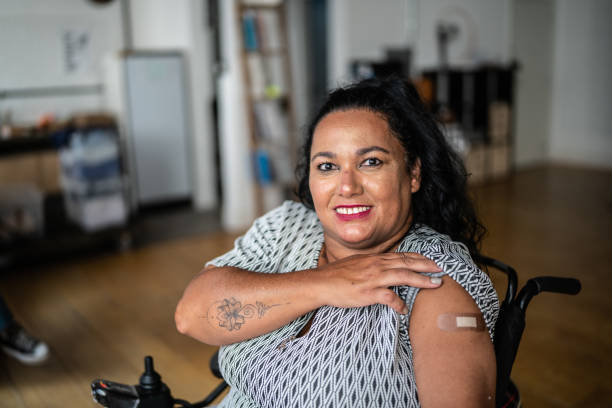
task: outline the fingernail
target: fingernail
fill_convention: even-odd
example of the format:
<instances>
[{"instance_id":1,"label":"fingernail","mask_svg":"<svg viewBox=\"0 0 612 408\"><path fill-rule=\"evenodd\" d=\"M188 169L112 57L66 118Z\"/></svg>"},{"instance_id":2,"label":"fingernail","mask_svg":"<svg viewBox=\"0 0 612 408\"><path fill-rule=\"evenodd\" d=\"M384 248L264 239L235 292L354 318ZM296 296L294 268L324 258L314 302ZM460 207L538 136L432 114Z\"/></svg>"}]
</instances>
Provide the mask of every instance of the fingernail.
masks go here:
<instances>
[{"instance_id":1,"label":"fingernail","mask_svg":"<svg viewBox=\"0 0 612 408\"><path fill-rule=\"evenodd\" d=\"M437 277L434 277L430 278L431 283L436 285L440 285L442 281L441 278Z\"/></svg>"},{"instance_id":2,"label":"fingernail","mask_svg":"<svg viewBox=\"0 0 612 408\"><path fill-rule=\"evenodd\" d=\"M409 313L409 310L407 306L405 305L402 310L401 313L401 314L405 315Z\"/></svg>"}]
</instances>

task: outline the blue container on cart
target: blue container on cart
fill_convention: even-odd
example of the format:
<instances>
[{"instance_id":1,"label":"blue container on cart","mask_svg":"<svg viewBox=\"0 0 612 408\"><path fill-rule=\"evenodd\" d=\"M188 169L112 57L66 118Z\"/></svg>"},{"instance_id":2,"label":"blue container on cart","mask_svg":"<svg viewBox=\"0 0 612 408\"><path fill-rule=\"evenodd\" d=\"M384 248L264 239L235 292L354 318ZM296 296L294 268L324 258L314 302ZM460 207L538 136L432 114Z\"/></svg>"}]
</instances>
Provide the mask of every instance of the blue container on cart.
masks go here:
<instances>
[{"instance_id":1,"label":"blue container on cart","mask_svg":"<svg viewBox=\"0 0 612 408\"><path fill-rule=\"evenodd\" d=\"M121 168L118 134L113 128L93 128L74 131L70 136L67 146L60 150L61 178L66 212L69 219L82 227L85 231L94 231L106 228L124 225L127 221L128 211Z\"/></svg>"}]
</instances>

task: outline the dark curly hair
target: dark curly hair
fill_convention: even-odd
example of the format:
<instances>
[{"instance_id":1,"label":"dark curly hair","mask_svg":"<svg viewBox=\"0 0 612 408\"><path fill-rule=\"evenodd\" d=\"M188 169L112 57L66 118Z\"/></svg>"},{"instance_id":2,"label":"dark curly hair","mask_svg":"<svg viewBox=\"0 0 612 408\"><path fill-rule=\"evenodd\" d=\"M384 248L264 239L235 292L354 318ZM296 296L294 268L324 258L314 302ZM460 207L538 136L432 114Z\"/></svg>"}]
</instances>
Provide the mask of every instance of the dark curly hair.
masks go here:
<instances>
[{"instance_id":1,"label":"dark curly hair","mask_svg":"<svg viewBox=\"0 0 612 408\"><path fill-rule=\"evenodd\" d=\"M298 182L297 195L303 204L312 209L314 205L309 187L309 166L312 142L315 129L323 117L332 112L353 109L363 109L383 115L387 120L390 130L403 146L407 159L407 169L409 173L419 158L421 165L421 187L412 197L414 217L413 222L427 225L437 231L448 235L454 240L465 244L473 257L478 256L481 242L486 230L477 218L475 210L467 192L467 174L462 161L449 145L442 133L439 125L432 114L426 109L413 85L406 81L396 78L369 79L332 91L310 124L301 152L296 172Z\"/></svg>"}]
</instances>

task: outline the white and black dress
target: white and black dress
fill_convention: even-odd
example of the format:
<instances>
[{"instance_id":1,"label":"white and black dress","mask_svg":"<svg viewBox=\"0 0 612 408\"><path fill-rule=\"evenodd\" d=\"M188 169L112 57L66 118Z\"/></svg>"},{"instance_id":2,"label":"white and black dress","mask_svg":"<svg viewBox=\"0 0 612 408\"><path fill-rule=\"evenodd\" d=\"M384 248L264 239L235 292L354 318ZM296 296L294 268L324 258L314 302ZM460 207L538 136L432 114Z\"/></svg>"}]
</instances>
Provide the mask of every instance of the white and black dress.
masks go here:
<instances>
[{"instance_id":1,"label":"white and black dress","mask_svg":"<svg viewBox=\"0 0 612 408\"><path fill-rule=\"evenodd\" d=\"M410 315L401 315L385 305L376 305L347 309L325 306L317 310L311 328L304 336L295 338L314 313L309 313L274 331L249 340L222 347L219 356L220 370L232 388L219 407L419 407L410 341L407 330ZM234 249L208 263L217 266L232 266L262 273L279 273L316 268L324 240L322 227L315 212L298 203L287 201L281 206L258 219L244 236L236 240ZM473 298L481 311L492 339L499 307L496 293L487 275L475 266L465 246L423 225L414 225L399 246L398 252L418 252L433 260L444 271L431 276L448 275L460 284ZM419 288L404 286L393 288L406 302L410 311Z\"/></svg>"}]
</instances>

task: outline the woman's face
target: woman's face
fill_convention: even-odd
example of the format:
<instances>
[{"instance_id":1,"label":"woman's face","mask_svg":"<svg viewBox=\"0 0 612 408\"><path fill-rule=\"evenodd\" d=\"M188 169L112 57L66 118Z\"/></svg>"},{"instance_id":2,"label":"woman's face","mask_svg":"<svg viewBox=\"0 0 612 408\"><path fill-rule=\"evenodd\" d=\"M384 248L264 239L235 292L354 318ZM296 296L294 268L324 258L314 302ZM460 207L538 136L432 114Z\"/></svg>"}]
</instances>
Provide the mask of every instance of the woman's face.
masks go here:
<instances>
[{"instance_id":1,"label":"woman's face","mask_svg":"<svg viewBox=\"0 0 612 408\"><path fill-rule=\"evenodd\" d=\"M411 197L420 187L420 163L416 164L410 174L407 169L404 149L391 132L383 116L364 109L330 112L316 126L311 147L309 185L315 209L324 229L326 244L338 244L343 248L361 250L374 249L387 250L406 234L412 220Z\"/></svg>"}]
</instances>

